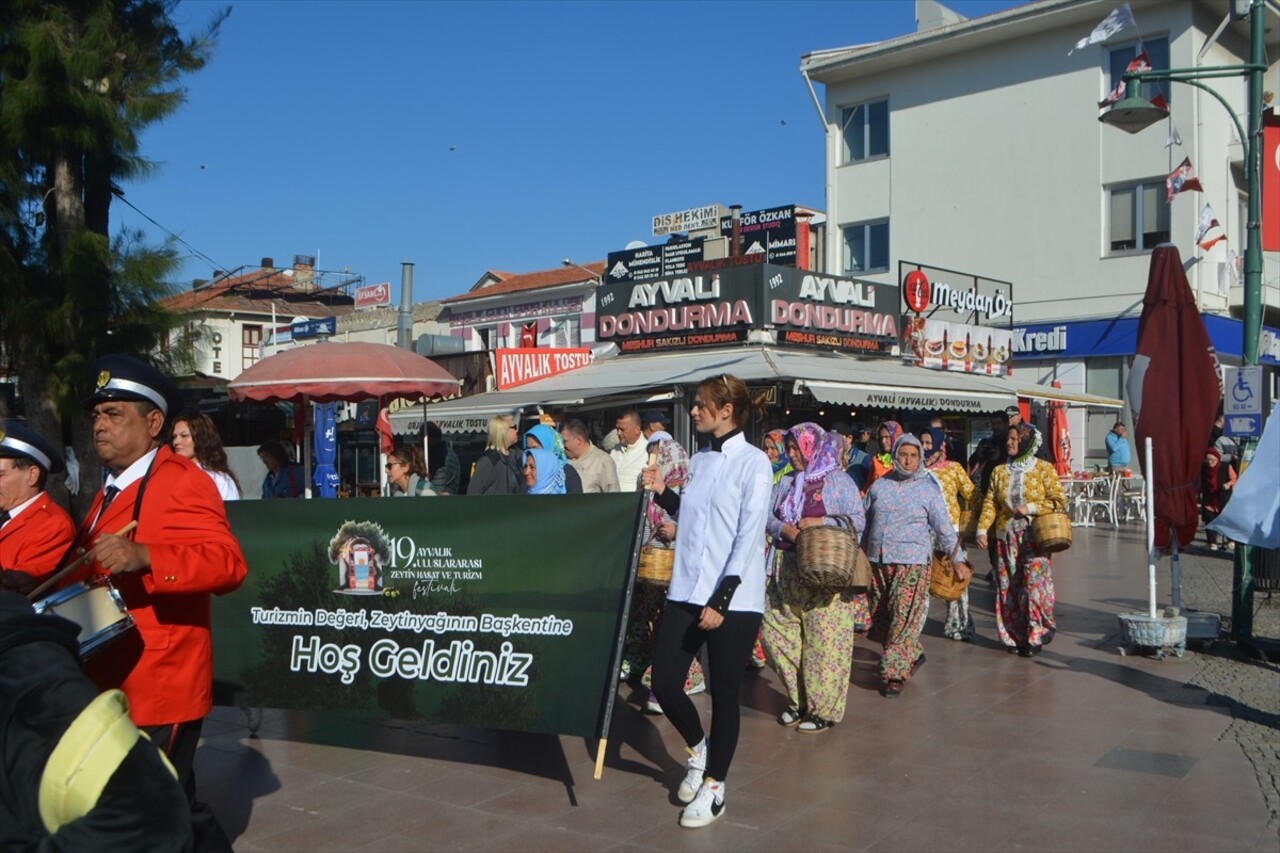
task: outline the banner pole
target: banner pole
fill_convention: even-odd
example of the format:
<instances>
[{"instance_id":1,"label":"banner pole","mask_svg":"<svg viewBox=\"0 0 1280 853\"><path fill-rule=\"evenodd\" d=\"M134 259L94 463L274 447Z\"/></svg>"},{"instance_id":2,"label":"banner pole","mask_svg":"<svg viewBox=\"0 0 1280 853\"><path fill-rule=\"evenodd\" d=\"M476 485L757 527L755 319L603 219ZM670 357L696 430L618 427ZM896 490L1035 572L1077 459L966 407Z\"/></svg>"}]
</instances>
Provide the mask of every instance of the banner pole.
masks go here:
<instances>
[{"instance_id":1,"label":"banner pole","mask_svg":"<svg viewBox=\"0 0 1280 853\"><path fill-rule=\"evenodd\" d=\"M625 588L624 601L609 672L606 679L606 695L593 776L598 782L602 777L604 760L613 711L617 695L617 678L621 665L621 658L625 648L626 634L632 602L640 552L649 507L653 500L653 492L647 489L641 501L639 514L633 537L632 550L628 568L628 578ZM656 465L656 451L649 454L648 465Z\"/></svg>"}]
</instances>

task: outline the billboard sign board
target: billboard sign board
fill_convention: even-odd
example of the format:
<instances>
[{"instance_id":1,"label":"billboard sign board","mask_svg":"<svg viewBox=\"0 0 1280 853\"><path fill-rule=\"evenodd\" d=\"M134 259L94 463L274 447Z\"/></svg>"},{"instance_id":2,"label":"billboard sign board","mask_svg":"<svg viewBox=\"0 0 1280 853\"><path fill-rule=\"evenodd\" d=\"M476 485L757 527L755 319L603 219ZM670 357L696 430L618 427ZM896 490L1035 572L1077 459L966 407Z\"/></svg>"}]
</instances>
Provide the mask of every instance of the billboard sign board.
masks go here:
<instances>
[{"instance_id":1,"label":"billboard sign board","mask_svg":"<svg viewBox=\"0 0 1280 853\"><path fill-rule=\"evenodd\" d=\"M391 287L389 281L355 288L354 295L354 306L357 310L384 306L391 304Z\"/></svg>"},{"instance_id":2,"label":"billboard sign board","mask_svg":"<svg viewBox=\"0 0 1280 853\"><path fill-rule=\"evenodd\" d=\"M1010 327L1013 321L1012 283L910 262L899 262L899 282L901 287L903 313L912 312L927 319L972 325Z\"/></svg>"}]
</instances>

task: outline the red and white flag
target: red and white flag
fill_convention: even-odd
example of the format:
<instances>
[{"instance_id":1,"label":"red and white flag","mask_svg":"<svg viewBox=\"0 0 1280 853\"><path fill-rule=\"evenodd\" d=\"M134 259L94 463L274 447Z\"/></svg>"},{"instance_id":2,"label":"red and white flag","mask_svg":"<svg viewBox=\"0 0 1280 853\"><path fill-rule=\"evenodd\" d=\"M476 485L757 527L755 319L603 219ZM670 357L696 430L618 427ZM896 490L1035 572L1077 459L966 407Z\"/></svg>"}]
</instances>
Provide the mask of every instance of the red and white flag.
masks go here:
<instances>
[{"instance_id":1,"label":"red and white flag","mask_svg":"<svg viewBox=\"0 0 1280 853\"><path fill-rule=\"evenodd\" d=\"M1092 32L1087 36L1078 40L1068 56L1076 50L1083 49L1089 45L1105 41L1125 29L1135 24L1133 14L1127 2L1116 8L1094 28Z\"/></svg>"},{"instance_id":2,"label":"red and white flag","mask_svg":"<svg viewBox=\"0 0 1280 853\"><path fill-rule=\"evenodd\" d=\"M1201 210L1195 236L1195 242L1200 243L1204 238L1210 229L1221 226L1219 222L1216 218L1209 203L1205 202Z\"/></svg>"},{"instance_id":3,"label":"red and white flag","mask_svg":"<svg viewBox=\"0 0 1280 853\"><path fill-rule=\"evenodd\" d=\"M1167 194L1167 202L1171 202L1173 196L1181 192L1192 190L1202 192L1203 188L1198 179L1193 175L1193 168L1188 156L1170 173L1166 180Z\"/></svg>"},{"instance_id":4,"label":"red and white flag","mask_svg":"<svg viewBox=\"0 0 1280 853\"><path fill-rule=\"evenodd\" d=\"M1104 99L1098 103L1099 108L1104 108L1122 99L1124 95L1125 83L1123 75ZM1151 70L1148 56L1144 48L1134 59L1130 61L1125 70L1126 73L1140 71Z\"/></svg>"},{"instance_id":5,"label":"red and white flag","mask_svg":"<svg viewBox=\"0 0 1280 853\"><path fill-rule=\"evenodd\" d=\"M1197 243L1197 244L1202 250L1207 252L1216 244L1226 239L1226 234L1220 234Z\"/></svg>"}]
</instances>

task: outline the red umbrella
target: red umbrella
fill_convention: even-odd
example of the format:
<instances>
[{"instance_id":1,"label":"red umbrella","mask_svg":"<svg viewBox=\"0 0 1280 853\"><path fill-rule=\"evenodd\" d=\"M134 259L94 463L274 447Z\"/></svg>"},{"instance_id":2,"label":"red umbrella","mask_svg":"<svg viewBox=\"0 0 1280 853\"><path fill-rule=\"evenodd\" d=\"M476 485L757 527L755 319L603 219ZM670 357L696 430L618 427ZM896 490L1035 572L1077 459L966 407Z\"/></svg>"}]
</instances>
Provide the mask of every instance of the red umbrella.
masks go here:
<instances>
[{"instance_id":1,"label":"red umbrella","mask_svg":"<svg viewBox=\"0 0 1280 853\"><path fill-rule=\"evenodd\" d=\"M280 401L307 398L316 402L355 401L386 396L414 399L425 396L448 395L458 392L460 381L434 362L409 350L383 344L359 342L344 343L325 342L296 348L264 358L241 373L227 386L232 400Z\"/></svg>"},{"instance_id":2,"label":"red umbrella","mask_svg":"<svg viewBox=\"0 0 1280 853\"><path fill-rule=\"evenodd\" d=\"M1127 387L1140 457L1147 437L1153 441L1155 546L1162 551L1171 547L1171 528L1176 531L1179 548L1189 546L1197 529L1197 482L1221 394L1217 358L1193 297L1176 247L1165 243L1153 250L1143 311L1139 321L1137 346Z\"/></svg>"},{"instance_id":3,"label":"red umbrella","mask_svg":"<svg viewBox=\"0 0 1280 853\"><path fill-rule=\"evenodd\" d=\"M1061 477L1070 473L1071 444L1066 415L1066 403L1060 400L1051 400L1049 404L1050 420L1050 431L1055 469ZM1061 382L1054 380L1051 387L1061 388Z\"/></svg>"}]
</instances>

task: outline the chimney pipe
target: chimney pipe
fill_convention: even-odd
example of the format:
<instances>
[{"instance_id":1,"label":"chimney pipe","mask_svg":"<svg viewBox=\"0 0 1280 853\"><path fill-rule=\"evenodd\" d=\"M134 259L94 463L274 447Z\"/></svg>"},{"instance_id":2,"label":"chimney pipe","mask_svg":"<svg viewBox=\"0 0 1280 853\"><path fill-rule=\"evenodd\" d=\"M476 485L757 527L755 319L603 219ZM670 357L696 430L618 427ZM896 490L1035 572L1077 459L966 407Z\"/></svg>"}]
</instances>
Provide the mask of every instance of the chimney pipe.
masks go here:
<instances>
[{"instance_id":1,"label":"chimney pipe","mask_svg":"<svg viewBox=\"0 0 1280 853\"><path fill-rule=\"evenodd\" d=\"M410 262L402 262L402 290L401 301L397 319L397 347L413 350L412 336L412 302L413 270L414 264Z\"/></svg>"},{"instance_id":2,"label":"chimney pipe","mask_svg":"<svg viewBox=\"0 0 1280 853\"><path fill-rule=\"evenodd\" d=\"M261 260L261 268L266 269L274 269L274 262L273 258L269 257L263 257Z\"/></svg>"},{"instance_id":3,"label":"chimney pipe","mask_svg":"<svg viewBox=\"0 0 1280 853\"><path fill-rule=\"evenodd\" d=\"M732 225L730 251L729 253L730 257L736 257L741 255L742 251L741 216L742 205L735 204L730 206Z\"/></svg>"}]
</instances>

